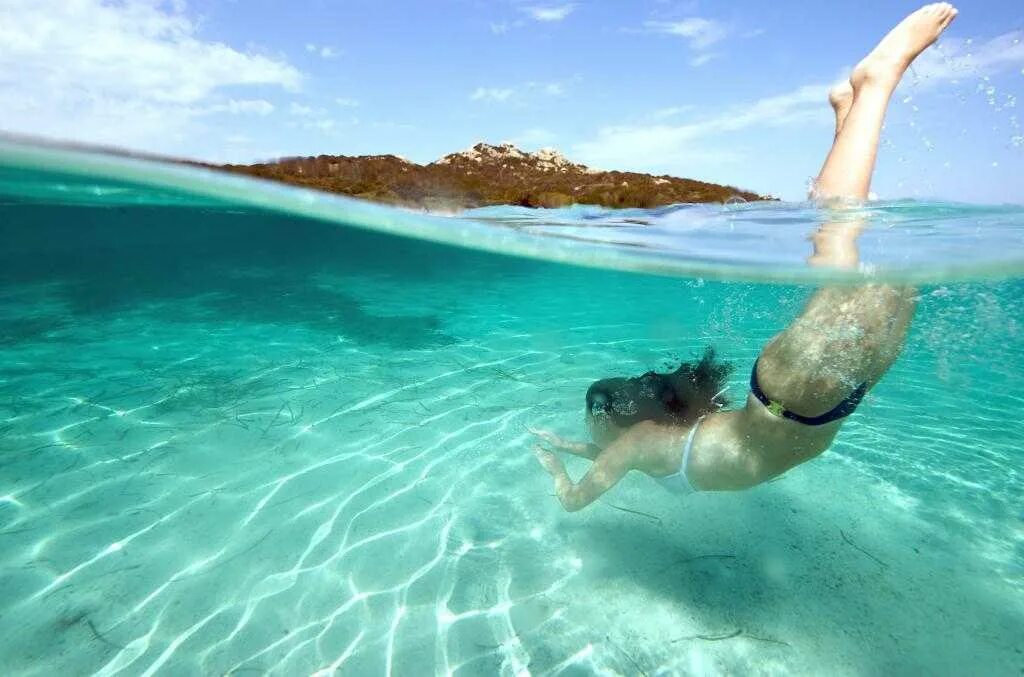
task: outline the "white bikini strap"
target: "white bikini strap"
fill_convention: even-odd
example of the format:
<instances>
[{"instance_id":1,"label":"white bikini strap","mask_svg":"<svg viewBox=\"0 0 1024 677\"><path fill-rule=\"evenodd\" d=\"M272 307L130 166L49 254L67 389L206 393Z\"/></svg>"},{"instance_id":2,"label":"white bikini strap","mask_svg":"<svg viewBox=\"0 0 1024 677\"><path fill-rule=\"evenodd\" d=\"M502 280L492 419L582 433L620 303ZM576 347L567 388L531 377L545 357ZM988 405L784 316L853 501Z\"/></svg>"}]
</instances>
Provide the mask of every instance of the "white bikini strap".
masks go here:
<instances>
[{"instance_id":1,"label":"white bikini strap","mask_svg":"<svg viewBox=\"0 0 1024 677\"><path fill-rule=\"evenodd\" d=\"M684 475L687 471L689 460L697 430L704 417L702 415L694 425L689 434L684 449L684 454L681 466L681 471Z\"/></svg>"}]
</instances>

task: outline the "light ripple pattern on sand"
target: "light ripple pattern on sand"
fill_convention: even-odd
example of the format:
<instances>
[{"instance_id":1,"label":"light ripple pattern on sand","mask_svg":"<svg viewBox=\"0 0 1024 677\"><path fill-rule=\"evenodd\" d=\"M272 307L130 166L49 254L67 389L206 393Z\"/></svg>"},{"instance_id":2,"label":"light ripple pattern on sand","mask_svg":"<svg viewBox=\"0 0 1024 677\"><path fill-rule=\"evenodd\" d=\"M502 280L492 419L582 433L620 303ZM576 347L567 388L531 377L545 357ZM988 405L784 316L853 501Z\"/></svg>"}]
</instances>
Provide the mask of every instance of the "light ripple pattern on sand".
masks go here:
<instances>
[{"instance_id":1,"label":"light ripple pattern on sand","mask_svg":"<svg viewBox=\"0 0 1024 677\"><path fill-rule=\"evenodd\" d=\"M989 675L1016 670L1024 597L1020 435L1013 423L1024 396L1020 281L926 289L905 355L846 425L832 451L752 492L679 498L634 475L585 512L563 514L530 451L529 425L580 438L583 395L592 379L670 367L713 344L735 367L724 396L743 403L749 367L763 344L799 310L810 289L658 278L451 252L425 245L357 238L332 227L246 215L205 214L202 234L161 212L148 221L145 237L169 236L152 259L141 245L95 269L0 278L0 649L6 669L23 674L388 674L491 675L745 673L862 674L942 673L968 654ZM140 215L76 215L76 221L102 230L121 217L127 238ZM224 249L198 270L193 244L172 244L183 237L199 237L202 251ZM574 477L586 462L568 458ZM727 635L714 643L686 637Z\"/></svg>"}]
</instances>

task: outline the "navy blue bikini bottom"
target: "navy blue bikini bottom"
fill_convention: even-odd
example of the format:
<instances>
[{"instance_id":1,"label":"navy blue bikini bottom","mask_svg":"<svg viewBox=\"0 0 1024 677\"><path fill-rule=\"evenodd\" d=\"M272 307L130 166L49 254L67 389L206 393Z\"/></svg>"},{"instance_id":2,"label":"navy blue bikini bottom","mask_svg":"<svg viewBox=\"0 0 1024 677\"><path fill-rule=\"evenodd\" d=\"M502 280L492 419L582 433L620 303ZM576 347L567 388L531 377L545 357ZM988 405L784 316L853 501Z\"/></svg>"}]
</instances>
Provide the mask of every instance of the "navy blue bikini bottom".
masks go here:
<instances>
[{"instance_id":1,"label":"navy blue bikini bottom","mask_svg":"<svg viewBox=\"0 0 1024 677\"><path fill-rule=\"evenodd\" d=\"M809 417L794 413L784 408L782 404L767 397L759 385L757 377L757 368L758 364L756 360L750 378L750 389L754 396L774 415L789 419L807 425L817 426L829 423L847 416L855 410L862 400L867 390L867 382L861 384L833 409L818 416Z\"/></svg>"}]
</instances>

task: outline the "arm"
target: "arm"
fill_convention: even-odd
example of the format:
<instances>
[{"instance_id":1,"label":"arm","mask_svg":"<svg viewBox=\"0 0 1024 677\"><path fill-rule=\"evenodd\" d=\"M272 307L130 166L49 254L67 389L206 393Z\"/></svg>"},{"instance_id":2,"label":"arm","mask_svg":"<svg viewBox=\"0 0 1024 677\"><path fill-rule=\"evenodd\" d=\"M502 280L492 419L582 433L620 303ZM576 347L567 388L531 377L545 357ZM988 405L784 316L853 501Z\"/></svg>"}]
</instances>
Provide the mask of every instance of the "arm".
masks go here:
<instances>
[{"instance_id":1,"label":"arm","mask_svg":"<svg viewBox=\"0 0 1024 677\"><path fill-rule=\"evenodd\" d=\"M593 460L600 454L601 450L597 445L590 443L569 441L550 431L528 427L527 430L548 444L557 451L561 451Z\"/></svg>"},{"instance_id":2,"label":"arm","mask_svg":"<svg viewBox=\"0 0 1024 677\"><path fill-rule=\"evenodd\" d=\"M560 459L552 453L535 445L534 452L541 464L554 480L555 493L564 509L569 512L578 511L596 500L615 485L633 466L633 459L637 450L632 436L627 433L599 452L587 472L578 483L573 483Z\"/></svg>"}]
</instances>

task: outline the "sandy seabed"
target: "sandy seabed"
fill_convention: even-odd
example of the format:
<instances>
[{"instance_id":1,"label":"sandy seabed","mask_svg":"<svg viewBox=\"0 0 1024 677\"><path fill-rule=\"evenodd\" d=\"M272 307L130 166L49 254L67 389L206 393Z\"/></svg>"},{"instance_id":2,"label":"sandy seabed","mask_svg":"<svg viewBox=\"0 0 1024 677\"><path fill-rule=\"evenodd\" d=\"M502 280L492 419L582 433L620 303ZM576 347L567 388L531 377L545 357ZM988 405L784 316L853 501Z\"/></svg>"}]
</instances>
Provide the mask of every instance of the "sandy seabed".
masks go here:
<instances>
[{"instance_id":1,"label":"sandy seabed","mask_svg":"<svg viewBox=\"0 0 1024 677\"><path fill-rule=\"evenodd\" d=\"M2 289L6 337L0 349L0 655L9 674L651 674L1018 674L1024 667L1020 629L1024 624L1019 439L998 425L1024 402L1013 362L1021 356L1021 339L992 337L982 326L958 348L937 349L938 337L970 314L978 292L964 286L955 305L923 307L907 355L848 423L833 451L752 492L677 497L643 476L631 476L595 506L577 514L563 514L530 450L529 424L579 436L583 392L595 377L634 373L698 353L710 342L738 365L728 394L743 399L747 369L763 342L800 306L806 291L638 277L536 264L508 264L501 276L395 282L386 277L310 275L301 286L285 286L272 270L233 272L241 287L140 298L86 314L64 282L9 285ZM964 377L959 352L982 340L1002 345L987 376ZM570 459L570 473L582 474L586 461ZM977 404L965 415L962 396Z\"/></svg>"}]
</instances>

